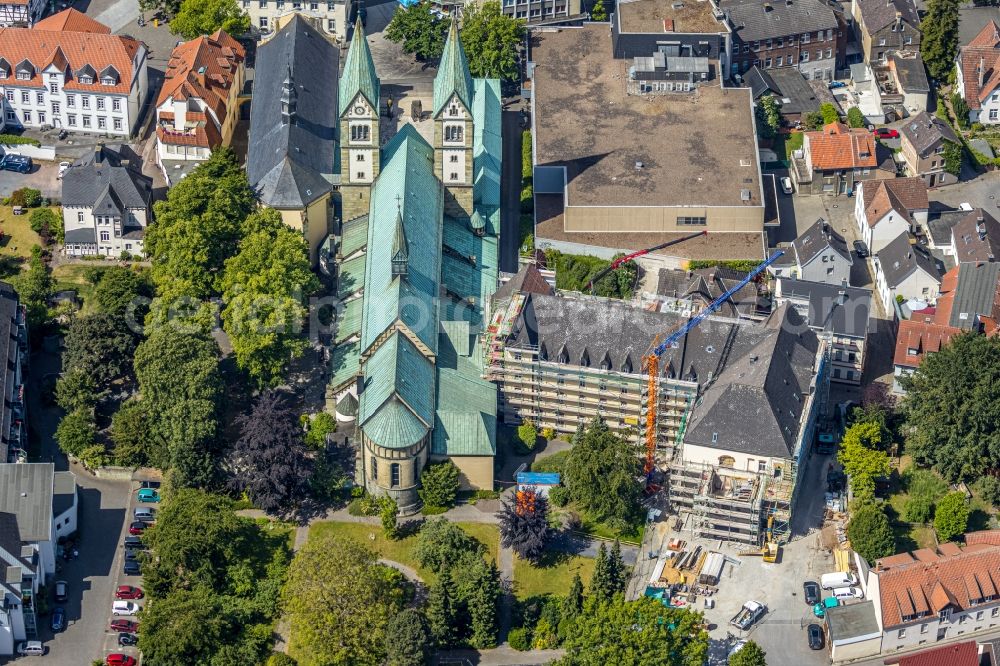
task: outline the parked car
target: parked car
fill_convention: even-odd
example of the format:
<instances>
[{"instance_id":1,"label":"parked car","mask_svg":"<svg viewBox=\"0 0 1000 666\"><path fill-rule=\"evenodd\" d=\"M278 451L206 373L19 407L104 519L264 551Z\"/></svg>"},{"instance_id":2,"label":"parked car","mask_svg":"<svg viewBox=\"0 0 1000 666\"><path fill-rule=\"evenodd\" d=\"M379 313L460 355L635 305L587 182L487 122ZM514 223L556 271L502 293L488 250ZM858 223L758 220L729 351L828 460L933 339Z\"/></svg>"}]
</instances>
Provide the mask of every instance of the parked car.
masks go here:
<instances>
[{"instance_id":1,"label":"parked car","mask_svg":"<svg viewBox=\"0 0 1000 666\"><path fill-rule=\"evenodd\" d=\"M52 632L59 632L65 630L66 618L66 613L64 607L58 606L53 609L51 616L50 625Z\"/></svg>"},{"instance_id":2,"label":"parked car","mask_svg":"<svg viewBox=\"0 0 1000 666\"><path fill-rule=\"evenodd\" d=\"M834 89L846 87L847 85L845 82L841 81L831 81L828 86L830 89Z\"/></svg>"},{"instance_id":3,"label":"parked car","mask_svg":"<svg viewBox=\"0 0 1000 666\"><path fill-rule=\"evenodd\" d=\"M794 191L792 183L790 178L786 176L787 177L782 177L780 181L782 190L786 195L791 195Z\"/></svg>"},{"instance_id":4,"label":"parked car","mask_svg":"<svg viewBox=\"0 0 1000 666\"><path fill-rule=\"evenodd\" d=\"M832 590L832 594L835 598L843 600L854 598L859 599L864 599L864 593L860 587L840 587Z\"/></svg>"},{"instance_id":5,"label":"parked car","mask_svg":"<svg viewBox=\"0 0 1000 666\"><path fill-rule=\"evenodd\" d=\"M41 641L36 641L24 641L18 644L17 649L17 653L22 656L44 656L45 650Z\"/></svg>"},{"instance_id":6,"label":"parked car","mask_svg":"<svg viewBox=\"0 0 1000 666\"><path fill-rule=\"evenodd\" d=\"M60 580L55 582L54 591L54 598L56 602L64 602L68 600L68 595L67 591L68 587L67 581Z\"/></svg>"},{"instance_id":7,"label":"parked car","mask_svg":"<svg viewBox=\"0 0 1000 666\"><path fill-rule=\"evenodd\" d=\"M124 538L123 544L126 549L133 549L144 548L142 540L140 536L129 535Z\"/></svg>"},{"instance_id":8,"label":"parked car","mask_svg":"<svg viewBox=\"0 0 1000 666\"><path fill-rule=\"evenodd\" d=\"M134 550L130 549L126 549L124 554L125 562L138 562L138 553Z\"/></svg>"},{"instance_id":9,"label":"parked car","mask_svg":"<svg viewBox=\"0 0 1000 666\"><path fill-rule=\"evenodd\" d=\"M749 642L746 640L740 640L735 643L728 653L728 657L732 658Z\"/></svg>"},{"instance_id":10,"label":"parked car","mask_svg":"<svg viewBox=\"0 0 1000 666\"><path fill-rule=\"evenodd\" d=\"M110 626L110 630L114 632L137 633L139 627L138 623L130 620L120 619L111 620Z\"/></svg>"},{"instance_id":11,"label":"parked car","mask_svg":"<svg viewBox=\"0 0 1000 666\"><path fill-rule=\"evenodd\" d=\"M730 624L744 631L748 629L766 614L767 610L763 603L751 600L746 602L737 614L731 619Z\"/></svg>"},{"instance_id":12,"label":"parked car","mask_svg":"<svg viewBox=\"0 0 1000 666\"><path fill-rule=\"evenodd\" d=\"M59 169L57 179L62 179L64 174L67 169L71 167L71 163L67 161L59 162Z\"/></svg>"},{"instance_id":13,"label":"parked car","mask_svg":"<svg viewBox=\"0 0 1000 666\"><path fill-rule=\"evenodd\" d=\"M160 500L159 492L155 489L149 488L143 488L138 491L137 497L139 502L154 503L158 503Z\"/></svg>"},{"instance_id":14,"label":"parked car","mask_svg":"<svg viewBox=\"0 0 1000 666\"><path fill-rule=\"evenodd\" d=\"M815 581L807 581L803 584L803 588L805 603L811 606L819 602L821 593L820 587Z\"/></svg>"},{"instance_id":15,"label":"parked car","mask_svg":"<svg viewBox=\"0 0 1000 666\"><path fill-rule=\"evenodd\" d=\"M135 658L121 653L112 653L107 656L106 661L106 666L135 666L137 662Z\"/></svg>"},{"instance_id":16,"label":"parked car","mask_svg":"<svg viewBox=\"0 0 1000 666\"><path fill-rule=\"evenodd\" d=\"M831 572L821 576L820 582L823 589L833 589L853 586L858 584L858 580L853 573L847 572Z\"/></svg>"},{"instance_id":17,"label":"parked car","mask_svg":"<svg viewBox=\"0 0 1000 666\"><path fill-rule=\"evenodd\" d=\"M859 240L855 240L853 243L853 247L858 256L862 258L868 257L870 254L869 250L867 246L863 241Z\"/></svg>"},{"instance_id":18,"label":"parked car","mask_svg":"<svg viewBox=\"0 0 1000 666\"><path fill-rule=\"evenodd\" d=\"M125 600L141 599L144 595L143 590L137 587L129 585L122 585L117 587L115 594L116 599Z\"/></svg>"},{"instance_id":19,"label":"parked car","mask_svg":"<svg viewBox=\"0 0 1000 666\"><path fill-rule=\"evenodd\" d=\"M137 645L138 639L134 634L128 633L119 633L117 641L119 646L120 647L134 646Z\"/></svg>"},{"instance_id":20,"label":"parked car","mask_svg":"<svg viewBox=\"0 0 1000 666\"><path fill-rule=\"evenodd\" d=\"M30 172L33 167L32 158L20 155L9 154L0 159L0 169L8 170L26 174Z\"/></svg>"},{"instance_id":21,"label":"parked car","mask_svg":"<svg viewBox=\"0 0 1000 666\"><path fill-rule=\"evenodd\" d=\"M898 130L890 128L882 127L873 130L873 135L878 139L892 139L899 138L899 134Z\"/></svg>"},{"instance_id":22,"label":"parked car","mask_svg":"<svg viewBox=\"0 0 1000 666\"><path fill-rule=\"evenodd\" d=\"M810 649L815 650L820 650L824 648L825 642L823 630L821 626L817 624L811 624L807 626L808 642Z\"/></svg>"},{"instance_id":23,"label":"parked car","mask_svg":"<svg viewBox=\"0 0 1000 666\"><path fill-rule=\"evenodd\" d=\"M139 605L131 601L118 600L113 602L112 612L114 616L131 615L135 615L140 609Z\"/></svg>"},{"instance_id":24,"label":"parked car","mask_svg":"<svg viewBox=\"0 0 1000 666\"><path fill-rule=\"evenodd\" d=\"M155 510L151 508L136 508L134 511L134 517L136 521L149 522L155 522Z\"/></svg>"},{"instance_id":25,"label":"parked car","mask_svg":"<svg viewBox=\"0 0 1000 666\"><path fill-rule=\"evenodd\" d=\"M834 597L831 596L824 599L822 603L818 603L814 605L813 610L814 615L818 618L823 618L827 609L836 607L840 605L840 601Z\"/></svg>"},{"instance_id":26,"label":"parked car","mask_svg":"<svg viewBox=\"0 0 1000 666\"><path fill-rule=\"evenodd\" d=\"M146 530L147 524L141 521L136 521L131 523L128 529L129 534L137 536L142 534Z\"/></svg>"},{"instance_id":27,"label":"parked car","mask_svg":"<svg viewBox=\"0 0 1000 666\"><path fill-rule=\"evenodd\" d=\"M141 576L141 567L140 563L136 560L126 560L123 565L123 574L127 576Z\"/></svg>"},{"instance_id":28,"label":"parked car","mask_svg":"<svg viewBox=\"0 0 1000 666\"><path fill-rule=\"evenodd\" d=\"M157 490L162 486L160 481L145 480L140 482L140 489L153 489Z\"/></svg>"}]
</instances>

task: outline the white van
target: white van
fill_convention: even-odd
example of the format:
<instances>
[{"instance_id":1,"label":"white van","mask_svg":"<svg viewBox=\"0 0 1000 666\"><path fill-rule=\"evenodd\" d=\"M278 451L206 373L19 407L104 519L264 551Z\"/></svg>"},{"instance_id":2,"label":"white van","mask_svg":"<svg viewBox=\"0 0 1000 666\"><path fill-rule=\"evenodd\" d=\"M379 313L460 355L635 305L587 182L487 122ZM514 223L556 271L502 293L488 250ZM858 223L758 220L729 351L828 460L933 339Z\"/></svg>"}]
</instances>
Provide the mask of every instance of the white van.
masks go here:
<instances>
[{"instance_id":1,"label":"white van","mask_svg":"<svg viewBox=\"0 0 1000 666\"><path fill-rule=\"evenodd\" d=\"M44 656L45 651L42 642L38 641L26 641L20 643L17 648L17 654L24 656Z\"/></svg>"},{"instance_id":2,"label":"white van","mask_svg":"<svg viewBox=\"0 0 1000 666\"><path fill-rule=\"evenodd\" d=\"M831 595L839 600L843 600L855 598L861 599L865 596L859 587L840 587L832 590Z\"/></svg>"},{"instance_id":3,"label":"white van","mask_svg":"<svg viewBox=\"0 0 1000 666\"><path fill-rule=\"evenodd\" d=\"M113 601L113 615L117 616L126 615L135 615L140 609L139 605L132 602L133 601L119 600Z\"/></svg>"},{"instance_id":4,"label":"white van","mask_svg":"<svg viewBox=\"0 0 1000 666\"><path fill-rule=\"evenodd\" d=\"M831 589L855 586L858 582L856 578L853 574L847 572L835 572L821 575L821 586L825 589Z\"/></svg>"}]
</instances>

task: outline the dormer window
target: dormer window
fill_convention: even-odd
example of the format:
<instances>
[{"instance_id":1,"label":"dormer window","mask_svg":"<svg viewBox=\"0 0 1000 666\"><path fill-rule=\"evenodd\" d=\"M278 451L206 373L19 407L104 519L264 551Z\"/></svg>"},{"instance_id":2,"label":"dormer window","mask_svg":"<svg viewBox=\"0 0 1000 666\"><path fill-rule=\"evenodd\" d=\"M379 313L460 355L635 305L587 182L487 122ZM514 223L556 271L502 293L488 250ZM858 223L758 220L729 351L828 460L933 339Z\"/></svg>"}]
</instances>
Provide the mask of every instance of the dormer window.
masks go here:
<instances>
[{"instance_id":1,"label":"dormer window","mask_svg":"<svg viewBox=\"0 0 1000 666\"><path fill-rule=\"evenodd\" d=\"M457 104L453 103L449 108L448 115L453 117L457 117L459 114L459 112Z\"/></svg>"},{"instance_id":2,"label":"dormer window","mask_svg":"<svg viewBox=\"0 0 1000 666\"><path fill-rule=\"evenodd\" d=\"M111 86L115 85L115 81L113 78L109 77L104 77L100 80L102 85Z\"/></svg>"},{"instance_id":3,"label":"dormer window","mask_svg":"<svg viewBox=\"0 0 1000 666\"><path fill-rule=\"evenodd\" d=\"M30 80L32 77L30 71L22 70L18 70L16 79L21 80Z\"/></svg>"},{"instance_id":4,"label":"dormer window","mask_svg":"<svg viewBox=\"0 0 1000 666\"><path fill-rule=\"evenodd\" d=\"M93 77L85 75L78 76L78 82L81 84L89 85L93 83Z\"/></svg>"},{"instance_id":5,"label":"dormer window","mask_svg":"<svg viewBox=\"0 0 1000 666\"><path fill-rule=\"evenodd\" d=\"M120 78L118 72L113 66L109 65L102 70L100 74L100 80L102 85L111 86L118 85Z\"/></svg>"}]
</instances>

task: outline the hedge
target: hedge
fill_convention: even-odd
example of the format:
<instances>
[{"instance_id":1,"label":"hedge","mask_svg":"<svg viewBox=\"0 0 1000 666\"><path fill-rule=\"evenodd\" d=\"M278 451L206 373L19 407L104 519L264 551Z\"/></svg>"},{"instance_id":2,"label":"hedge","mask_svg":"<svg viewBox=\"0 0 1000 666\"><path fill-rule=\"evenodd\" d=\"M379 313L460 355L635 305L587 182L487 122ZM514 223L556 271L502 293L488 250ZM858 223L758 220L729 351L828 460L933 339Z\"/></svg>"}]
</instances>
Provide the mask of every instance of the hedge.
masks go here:
<instances>
[{"instance_id":1,"label":"hedge","mask_svg":"<svg viewBox=\"0 0 1000 666\"><path fill-rule=\"evenodd\" d=\"M5 145L27 145L40 146L41 144L39 140L33 138L6 134L0 134L0 144Z\"/></svg>"},{"instance_id":2,"label":"hedge","mask_svg":"<svg viewBox=\"0 0 1000 666\"><path fill-rule=\"evenodd\" d=\"M556 287L561 290L586 292L588 283L602 270L610 265L610 261L588 256L567 254L554 250L547 250L546 255L546 266L556 271ZM593 293L598 296L625 299L631 299L638 272L637 266L634 261L629 261L607 275L594 285Z\"/></svg>"},{"instance_id":3,"label":"hedge","mask_svg":"<svg viewBox=\"0 0 1000 666\"><path fill-rule=\"evenodd\" d=\"M533 175L532 152L532 135L530 130L524 130L522 133L522 173L520 206L521 212L525 214L533 214Z\"/></svg>"},{"instance_id":4,"label":"hedge","mask_svg":"<svg viewBox=\"0 0 1000 666\"><path fill-rule=\"evenodd\" d=\"M739 271L750 272L762 262L755 260L745 259L743 260L691 260L688 264L689 270L693 270L718 266L724 267Z\"/></svg>"}]
</instances>

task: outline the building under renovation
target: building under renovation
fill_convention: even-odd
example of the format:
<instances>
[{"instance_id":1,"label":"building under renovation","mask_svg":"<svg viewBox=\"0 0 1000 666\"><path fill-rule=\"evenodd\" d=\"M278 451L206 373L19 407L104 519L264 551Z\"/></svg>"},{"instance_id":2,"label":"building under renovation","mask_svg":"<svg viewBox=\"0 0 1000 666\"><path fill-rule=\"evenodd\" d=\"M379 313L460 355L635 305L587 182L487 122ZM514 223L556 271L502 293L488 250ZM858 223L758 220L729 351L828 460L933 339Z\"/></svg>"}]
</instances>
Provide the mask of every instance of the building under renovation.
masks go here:
<instances>
[{"instance_id":1,"label":"building under renovation","mask_svg":"<svg viewBox=\"0 0 1000 666\"><path fill-rule=\"evenodd\" d=\"M760 543L769 522L779 537L786 530L795 493L798 466L808 452L825 379L825 344L806 326L794 308L781 307L763 322L713 316L701 322L661 357L656 385L657 466L666 473L670 509L683 515L686 527L697 535L754 544ZM511 425L529 418L539 429L550 428L565 436L600 415L612 429L636 442L642 442L649 402L649 384L643 360L656 336L678 329L689 317L676 312L651 312L614 299L556 294L533 267L526 268L496 292L484 344L486 377L499 384L499 418Z\"/></svg>"}]
</instances>

